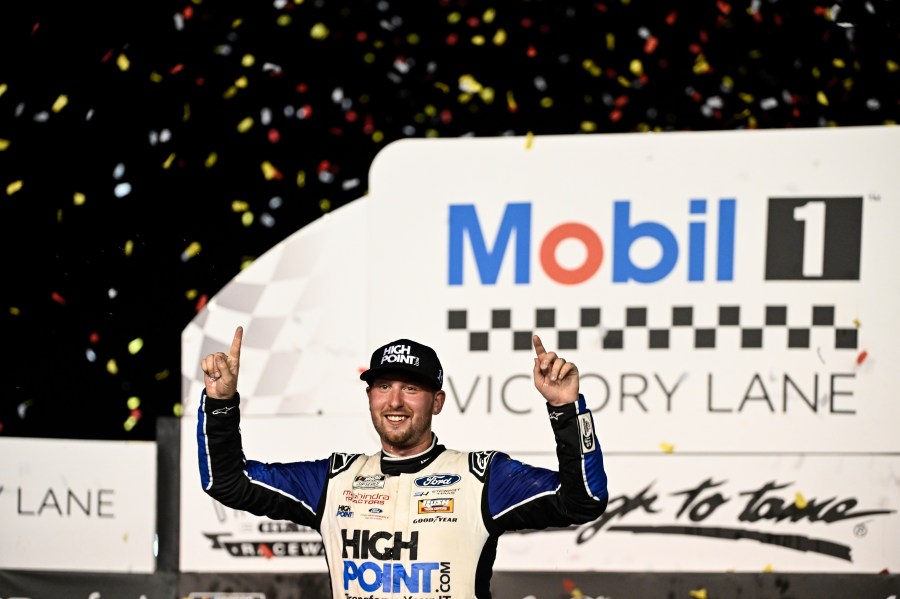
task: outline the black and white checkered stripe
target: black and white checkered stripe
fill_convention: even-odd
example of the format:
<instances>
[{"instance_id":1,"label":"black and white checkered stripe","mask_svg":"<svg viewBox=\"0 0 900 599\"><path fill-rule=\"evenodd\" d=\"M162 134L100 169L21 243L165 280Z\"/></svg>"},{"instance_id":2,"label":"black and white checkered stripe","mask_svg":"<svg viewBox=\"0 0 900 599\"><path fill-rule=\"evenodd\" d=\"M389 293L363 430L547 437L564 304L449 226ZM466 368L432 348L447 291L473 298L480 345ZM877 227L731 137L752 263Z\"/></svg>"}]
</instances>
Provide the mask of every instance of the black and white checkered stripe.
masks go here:
<instances>
[{"instance_id":1,"label":"black and white checkered stripe","mask_svg":"<svg viewBox=\"0 0 900 599\"><path fill-rule=\"evenodd\" d=\"M740 333L740 349L763 348L764 330L775 328L786 329L787 349L808 349L811 345L812 329L829 329L833 331L834 349L856 350L858 346L858 331L856 326L836 326L834 306L812 305L810 326L788 326L788 307L784 305L766 305L763 323L741 324L741 306L719 306L717 322L712 326L695 324L693 306L672 306L669 327L648 327L648 307L625 307L624 327L608 328L603 326L600 307L581 307L578 316L578 326L570 328L557 328L556 308L534 308L533 329L515 330L512 326L512 310L507 308L490 309L490 328L479 330L469 330L469 311L465 309L448 309L447 330L468 333L468 351L490 351L491 331L511 331L513 350L532 350L532 336L536 330L554 329L558 335L553 346L561 350L579 350L579 333L602 331L602 348L611 350L624 349L625 329L647 329L647 349L670 349L671 337L674 329L685 328L693 331L693 349L716 349L718 332L724 329L737 329Z\"/></svg>"}]
</instances>

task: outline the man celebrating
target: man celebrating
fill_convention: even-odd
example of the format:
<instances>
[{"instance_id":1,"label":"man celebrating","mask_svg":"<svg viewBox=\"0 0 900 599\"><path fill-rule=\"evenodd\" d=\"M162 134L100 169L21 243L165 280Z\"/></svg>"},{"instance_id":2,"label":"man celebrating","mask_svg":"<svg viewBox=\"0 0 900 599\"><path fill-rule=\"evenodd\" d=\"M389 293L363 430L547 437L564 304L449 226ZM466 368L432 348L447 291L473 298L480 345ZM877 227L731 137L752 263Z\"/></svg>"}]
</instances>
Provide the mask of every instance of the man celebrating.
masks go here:
<instances>
[{"instance_id":1,"label":"man celebrating","mask_svg":"<svg viewBox=\"0 0 900 599\"><path fill-rule=\"evenodd\" d=\"M237 327L230 351L207 355L200 363L205 376L197 428L201 480L204 491L227 507L312 527L322 535L334 599L408 597L436 599L490 599L490 580L499 536L507 531L568 526L592 521L604 513L608 502L607 479L590 411L579 391L579 374L576 365L547 350L535 334L534 385L546 401L550 423L556 439L558 471L524 464L499 451L458 452L441 445L432 430L432 417L440 413L445 401L442 365L433 349L409 339L399 339L376 349L361 379L365 381L372 421L382 443L381 450L370 455L337 453L319 460L288 463L265 463L244 459L240 434L238 379L243 328Z\"/></svg>"}]
</instances>

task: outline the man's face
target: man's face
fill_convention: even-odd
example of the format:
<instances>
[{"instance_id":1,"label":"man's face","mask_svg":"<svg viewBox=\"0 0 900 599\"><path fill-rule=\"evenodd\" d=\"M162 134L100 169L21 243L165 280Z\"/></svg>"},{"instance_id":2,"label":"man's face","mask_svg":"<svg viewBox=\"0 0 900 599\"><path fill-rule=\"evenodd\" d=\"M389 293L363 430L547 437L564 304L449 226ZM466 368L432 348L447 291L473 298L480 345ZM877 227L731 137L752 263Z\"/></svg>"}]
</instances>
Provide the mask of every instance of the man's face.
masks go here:
<instances>
[{"instance_id":1,"label":"man's face","mask_svg":"<svg viewBox=\"0 0 900 599\"><path fill-rule=\"evenodd\" d=\"M432 416L441 412L446 394L442 391L434 391L417 380L399 372L395 373L387 372L374 379L367 389L372 422L381 439L384 450L394 455L414 455L426 450L432 442L431 426Z\"/></svg>"}]
</instances>

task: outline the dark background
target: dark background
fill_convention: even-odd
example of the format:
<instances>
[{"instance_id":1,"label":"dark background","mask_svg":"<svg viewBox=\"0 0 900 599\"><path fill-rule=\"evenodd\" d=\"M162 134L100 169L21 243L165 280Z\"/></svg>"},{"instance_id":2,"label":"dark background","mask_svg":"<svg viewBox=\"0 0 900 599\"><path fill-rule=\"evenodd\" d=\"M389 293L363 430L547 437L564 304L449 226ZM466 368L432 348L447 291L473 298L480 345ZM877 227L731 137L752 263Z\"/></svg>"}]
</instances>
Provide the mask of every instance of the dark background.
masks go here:
<instances>
[{"instance_id":1,"label":"dark background","mask_svg":"<svg viewBox=\"0 0 900 599\"><path fill-rule=\"evenodd\" d=\"M540 0L494 3L441 0L395 1L205 2L4 2L0 11L0 225L2 232L0 436L153 440L156 417L180 414L180 335L200 307L251 261L313 220L352 201L365 201L368 168L375 155L390 142L406 137L437 137L608 133L880 125L895 125L900 114L900 45L897 3L886 0L819 2L804 0L711 1L707 0L581 2Z\"/></svg>"}]
</instances>

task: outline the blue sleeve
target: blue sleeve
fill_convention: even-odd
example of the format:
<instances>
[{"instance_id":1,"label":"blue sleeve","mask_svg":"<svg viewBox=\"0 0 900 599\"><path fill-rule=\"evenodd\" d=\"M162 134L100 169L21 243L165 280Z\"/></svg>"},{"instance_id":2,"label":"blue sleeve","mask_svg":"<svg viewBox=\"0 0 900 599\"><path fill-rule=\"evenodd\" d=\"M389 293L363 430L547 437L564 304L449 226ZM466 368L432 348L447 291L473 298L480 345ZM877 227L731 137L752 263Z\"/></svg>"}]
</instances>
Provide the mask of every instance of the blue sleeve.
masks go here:
<instances>
[{"instance_id":1,"label":"blue sleeve","mask_svg":"<svg viewBox=\"0 0 900 599\"><path fill-rule=\"evenodd\" d=\"M608 503L607 479L601 449L595 432L592 414L586 407L584 397L580 396L576 403L558 407L547 405L551 426L555 435L558 471L529 465L500 452L494 455L490 465L487 481L486 515L495 531L564 527L592 521L602 515Z\"/></svg>"},{"instance_id":2,"label":"blue sleeve","mask_svg":"<svg viewBox=\"0 0 900 599\"><path fill-rule=\"evenodd\" d=\"M241 442L239 396L229 400L208 399L204 390L198 412L197 436L199 465L202 488L205 492L225 506L262 516L291 521L318 529L322 518L318 510L326 492L330 459L286 463L265 463L245 459Z\"/></svg>"}]
</instances>

